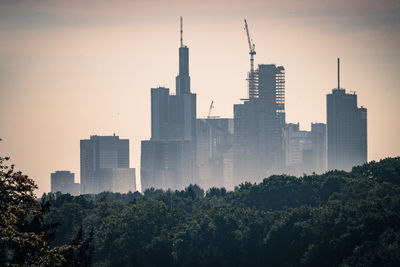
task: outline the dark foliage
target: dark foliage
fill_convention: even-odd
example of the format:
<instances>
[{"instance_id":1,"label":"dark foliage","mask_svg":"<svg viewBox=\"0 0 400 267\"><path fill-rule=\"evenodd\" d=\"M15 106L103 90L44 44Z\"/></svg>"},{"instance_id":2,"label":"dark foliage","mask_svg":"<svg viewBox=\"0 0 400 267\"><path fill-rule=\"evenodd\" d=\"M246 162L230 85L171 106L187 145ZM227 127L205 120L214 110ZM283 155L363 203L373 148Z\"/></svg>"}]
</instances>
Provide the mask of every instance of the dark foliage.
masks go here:
<instances>
[{"instance_id":1,"label":"dark foliage","mask_svg":"<svg viewBox=\"0 0 400 267\"><path fill-rule=\"evenodd\" d=\"M228 192L223 188L212 188L205 192L194 184L182 191L145 190L144 195L134 193L125 195L106 193L95 196L45 195L44 199L49 201L52 209L45 216L45 224L61 223L56 232L52 245L80 242L83 252L74 252L80 259L91 258L95 266L400 266L400 158L390 158L377 162L373 162L353 168L352 172L331 171L321 175L304 176L299 178L290 176L272 176L257 184L244 183L238 186L234 192ZM88 266L90 262L79 262L74 266ZM85 244L82 232L89 233Z\"/></svg>"},{"instance_id":2,"label":"dark foliage","mask_svg":"<svg viewBox=\"0 0 400 267\"><path fill-rule=\"evenodd\" d=\"M49 215L51 199L47 199L37 200L34 191L37 187L34 180L18 171L14 171L14 165L7 165L8 157L0 157L0 266L91 266L92 242L92 234L87 238L83 238L82 228L78 234L76 239L70 244L63 243L59 246L50 246L49 242L54 241L56 230L60 223L56 221L43 220L48 213ZM63 196L65 203L73 200L70 196Z\"/></svg>"}]
</instances>

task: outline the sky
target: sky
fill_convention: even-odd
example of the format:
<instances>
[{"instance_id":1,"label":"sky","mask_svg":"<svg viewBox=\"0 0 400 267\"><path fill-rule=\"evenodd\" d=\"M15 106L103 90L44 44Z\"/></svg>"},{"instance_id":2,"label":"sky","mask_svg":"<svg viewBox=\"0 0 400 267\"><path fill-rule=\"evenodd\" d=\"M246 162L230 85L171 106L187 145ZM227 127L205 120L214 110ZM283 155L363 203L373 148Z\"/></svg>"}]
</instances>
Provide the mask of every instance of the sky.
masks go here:
<instances>
[{"instance_id":1,"label":"sky","mask_svg":"<svg viewBox=\"0 0 400 267\"><path fill-rule=\"evenodd\" d=\"M79 140L88 138L92 135L116 135L130 139L130 163L140 178L140 141L150 139L150 88L164 86L175 92L175 77L178 73L179 17L183 15L184 43L189 47L191 84L192 92L197 93L197 117L206 117L212 100L215 104L212 116L233 117L233 105L247 97L247 73L249 69L249 50L243 19L247 19L251 36L256 46L255 64L275 64L284 66L286 71L286 121L292 123L299 122L302 129L309 130L311 122L326 122L326 95L337 86L336 59L341 57L341 87L357 93L359 106L368 108L368 160L377 160L387 157L400 155L399 123L400 69L400 0L349 0L345 1L307 0L298 1L224 0L217 1L115 0L82 1L70 0L0 0L0 139L0 156L11 156L11 163L38 183L37 195L50 191L50 173L59 170L71 170L79 182Z\"/></svg>"}]
</instances>

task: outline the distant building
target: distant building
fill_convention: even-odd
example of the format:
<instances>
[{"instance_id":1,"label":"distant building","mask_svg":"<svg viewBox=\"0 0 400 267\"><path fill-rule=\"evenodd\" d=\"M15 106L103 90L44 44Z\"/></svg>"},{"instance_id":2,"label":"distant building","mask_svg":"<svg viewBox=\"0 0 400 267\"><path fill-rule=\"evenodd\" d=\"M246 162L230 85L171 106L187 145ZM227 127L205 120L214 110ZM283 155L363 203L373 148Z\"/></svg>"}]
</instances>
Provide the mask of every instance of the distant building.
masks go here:
<instances>
[{"instance_id":1,"label":"distant building","mask_svg":"<svg viewBox=\"0 0 400 267\"><path fill-rule=\"evenodd\" d=\"M196 170L195 159L195 149L192 141L184 141L148 140L146 141L142 141L141 148L141 165L142 191L149 188L172 189L182 189L192 183L195 183L195 175L194 171Z\"/></svg>"},{"instance_id":2,"label":"distant building","mask_svg":"<svg viewBox=\"0 0 400 267\"><path fill-rule=\"evenodd\" d=\"M323 173L326 169L326 125L321 123L316 123L311 125L311 131L303 131L299 129L299 123L295 124L290 123L286 125L285 138L285 153L286 161L285 159L286 167L285 172L292 175L301 175L304 173L309 174L314 172L317 173Z\"/></svg>"},{"instance_id":3,"label":"distant building","mask_svg":"<svg viewBox=\"0 0 400 267\"><path fill-rule=\"evenodd\" d=\"M94 135L88 139L80 141L81 190L81 194L86 194L99 193L104 191L121 192L136 191L135 176L135 168L129 168L129 139L121 139L117 136L98 136ZM123 191L120 190L124 187Z\"/></svg>"},{"instance_id":4,"label":"distant building","mask_svg":"<svg viewBox=\"0 0 400 267\"><path fill-rule=\"evenodd\" d=\"M294 175L298 175L304 173L304 153L312 148L312 144L311 133L306 131L299 131L299 123L295 124L288 123L286 127L286 134L285 138L286 144L285 143L286 154L285 152L286 158L286 169L289 174Z\"/></svg>"},{"instance_id":5,"label":"distant building","mask_svg":"<svg viewBox=\"0 0 400 267\"><path fill-rule=\"evenodd\" d=\"M205 190L206 190L212 187L223 187L232 190L234 186L233 181L233 152L232 148L233 144L233 119L223 118L208 118L206 119L197 119L196 133L197 139L197 155L198 177L197 184Z\"/></svg>"},{"instance_id":6,"label":"distant building","mask_svg":"<svg viewBox=\"0 0 400 267\"><path fill-rule=\"evenodd\" d=\"M338 61L338 86L336 89L332 89L332 93L327 95L327 129L328 151L328 169L332 170L336 169L349 171L353 167L365 163L367 160L367 109L362 107L360 109L357 105L357 96L354 92L350 94L346 93L345 89L340 88L339 69L339 58Z\"/></svg>"},{"instance_id":7,"label":"distant building","mask_svg":"<svg viewBox=\"0 0 400 267\"><path fill-rule=\"evenodd\" d=\"M179 141L191 141L195 139L196 115L196 94L191 93L180 95L171 95L168 88L160 87L151 89L151 140L157 141L161 140L168 141L166 140Z\"/></svg>"},{"instance_id":8,"label":"distant building","mask_svg":"<svg viewBox=\"0 0 400 267\"><path fill-rule=\"evenodd\" d=\"M181 34L181 45L179 49L179 73L176 79L176 95L171 95L168 88L160 87L151 89L151 139L142 141L141 146L141 178L142 190L152 187L166 189L182 189L191 183L195 183L197 175L196 158L196 94L191 93L190 88L189 63L189 48L183 44Z\"/></svg>"},{"instance_id":9,"label":"distant building","mask_svg":"<svg viewBox=\"0 0 400 267\"><path fill-rule=\"evenodd\" d=\"M313 141L314 155L314 160L315 158L313 171L317 173L322 173L326 171L327 171L327 125L323 123L312 123L311 126L311 133Z\"/></svg>"},{"instance_id":10,"label":"distant building","mask_svg":"<svg viewBox=\"0 0 400 267\"><path fill-rule=\"evenodd\" d=\"M327 113L328 147L328 169L332 170L336 169L349 171L353 167L365 163L367 160L367 109L362 107L360 108L357 107L357 96L355 93L351 94L346 93L345 89L333 89L331 94L327 94Z\"/></svg>"},{"instance_id":11,"label":"distant building","mask_svg":"<svg viewBox=\"0 0 400 267\"><path fill-rule=\"evenodd\" d=\"M285 99L285 72L283 66L269 65L259 65L258 68L252 76L252 83L249 75L249 99L244 99L244 103L234 105L234 144L233 148L234 164L234 183L238 184L244 181L249 181L253 182L260 181L265 177L275 173L281 173L285 167L284 142L285 118L284 97ZM254 87L250 94L250 86Z\"/></svg>"},{"instance_id":12,"label":"distant building","mask_svg":"<svg viewBox=\"0 0 400 267\"><path fill-rule=\"evenodd\" d=\"M97 170L94 175L98 181L99 187L99 192L107 191L110 192L128 193L130 191L135 191L136 187L136 183L135 168L103 168Z\"/></svg>"},{"instance_id":13,"label":"distant building","mask_svg":"<svg viewBox=\"0 0 400 267\"><path fill-rule=\"evenodd\" d=\"M60 192L64 194L79 195L80 193L80 185L79 183L75 183L75 175L69 171L57 171L53 173L51 173L51 192L56 193L56 192Z\"/></svg>"}]
</instances>

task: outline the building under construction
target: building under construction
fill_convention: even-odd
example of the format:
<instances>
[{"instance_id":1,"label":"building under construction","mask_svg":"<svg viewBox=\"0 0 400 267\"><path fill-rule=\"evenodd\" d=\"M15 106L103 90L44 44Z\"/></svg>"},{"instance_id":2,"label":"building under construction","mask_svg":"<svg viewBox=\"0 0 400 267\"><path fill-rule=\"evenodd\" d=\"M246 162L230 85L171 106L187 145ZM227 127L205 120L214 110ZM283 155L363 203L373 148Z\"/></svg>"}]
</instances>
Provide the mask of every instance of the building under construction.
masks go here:
<instances>
[{"instance_id":1,"label":"building under construction","mask_svg":"<svg viewBox=\"0 0 400 267\"><path fill-rule=\"evenodd\" d=\"M282 172L284 167L284 142L285 118L285 72L284 67L272 64L266 65L261 63L255 71L254 66L255 45L252 42L248 29L246 19L245 22L245 28L248 39L250 51L250 70L248 74L248 99L243 99L244 103L234 105L234 143L233 147L234 165L234 183L238 184L244 181L256 181L271 174Z\"/></svg>"},{"instance_id":2,"label":"building under construction","mask_svg":"<svg viewBox=\"0 0 400 267\"><path fill-rule=\"evenodd\" d=\"M171 94L168 88L160 87L151 89L151 140L142 141L141 154L141 173L142 191L152 187L166 189L182 189L194 182L206 190L212 187L224 187L231 189L244 181L257 182L271 175L285 173L298 175L315 172L320 173L326 171L328 162L329 169L348 169L367 160L366 109L357 107L357 95L347 93L340 86L327 96L327 125L320 123L313 123L310 131L299 130L299 124L286 124L285 111L285 68L274 64L259 64L255 69L254 58L256 53L254 44L250 37L248 26L245 19L245 28L249 45L250 67L247 78L248 84L248 96L239 104L234 104L234 119L210 117L213 106L211 102L208 118L196 119L196 94L191 93L189 70L189 48L183 44L181 19L181 44L179 50L179 73L176 79L176 95Z\"/></svg>"},{"instance_id":3,"label":"building under construction","mask_svg":"<svg viewBox=\"0 0 400 267\"><path fill-rule=\"evenodd\" d=\"M267 65L259 65L253 76L254 90L248 99L244 99L244 103L234 105L234 180L236 184L245 181L255 181L274 173L282 173L284 166L284 139L285 119L284 99L285 77L283 66ZM249 90L251 83L249 80Z\"/></svg>"}]
</instances>

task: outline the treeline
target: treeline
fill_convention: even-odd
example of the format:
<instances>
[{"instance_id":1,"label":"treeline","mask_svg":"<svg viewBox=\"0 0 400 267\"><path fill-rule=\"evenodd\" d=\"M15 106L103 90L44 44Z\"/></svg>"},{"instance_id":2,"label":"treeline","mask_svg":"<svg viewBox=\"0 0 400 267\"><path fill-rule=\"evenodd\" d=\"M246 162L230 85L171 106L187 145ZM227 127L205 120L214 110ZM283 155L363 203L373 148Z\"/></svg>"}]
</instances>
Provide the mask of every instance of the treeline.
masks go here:
<instances>
[{"instance_id":1,"label":"treeline","mask_svg":"<svg viewBox=\"0 0 400 267\"><path fill-rule=\"evenodd\" d=\"M60 224L55 230L52 247L73 242L78 232L91 242L90 258L93 266L369 266L400 266L400 158L390 158L377 162L373 162L354 168L351 172L331 171L321 175L304 176L299 178L290 176L272 176L257 184L243 183L232 192L228 192L223 188L213 188L205 192L194 184L181 191L146 190L143 195L137 192L128 194L104 193L93 196L87 195L73 197L69 195L53 194L44 195L41 201L50 203L50 211L44 215L44 222L48 225Z\"/></svg>"}]
</instances>

